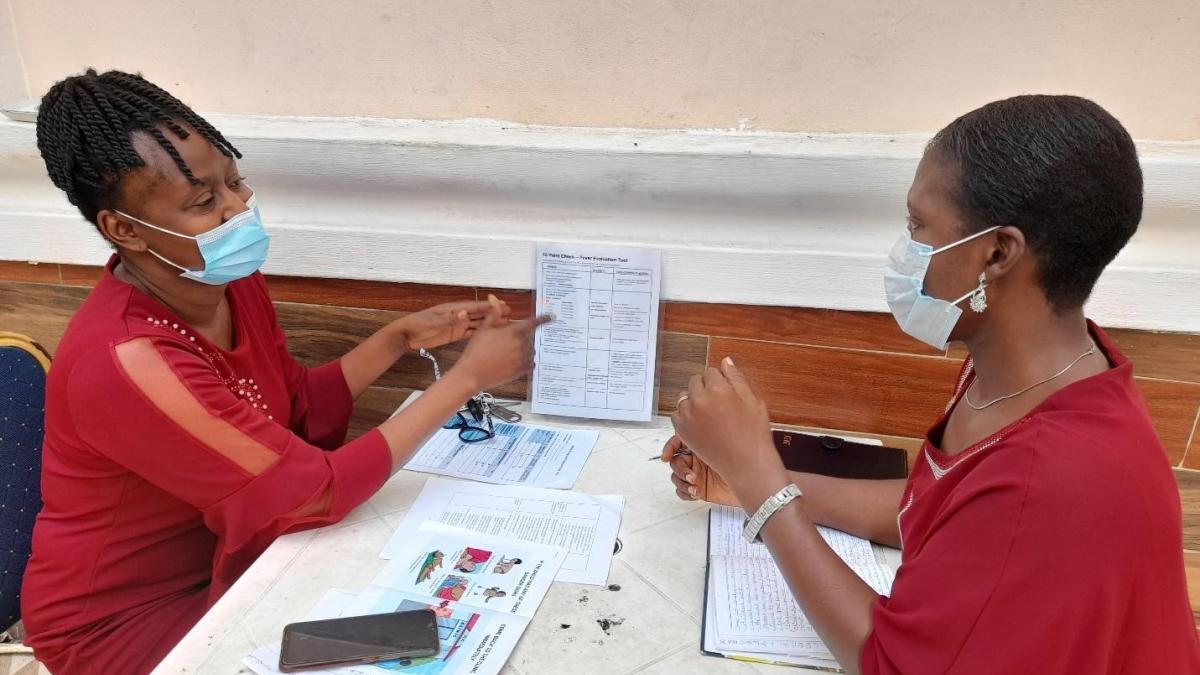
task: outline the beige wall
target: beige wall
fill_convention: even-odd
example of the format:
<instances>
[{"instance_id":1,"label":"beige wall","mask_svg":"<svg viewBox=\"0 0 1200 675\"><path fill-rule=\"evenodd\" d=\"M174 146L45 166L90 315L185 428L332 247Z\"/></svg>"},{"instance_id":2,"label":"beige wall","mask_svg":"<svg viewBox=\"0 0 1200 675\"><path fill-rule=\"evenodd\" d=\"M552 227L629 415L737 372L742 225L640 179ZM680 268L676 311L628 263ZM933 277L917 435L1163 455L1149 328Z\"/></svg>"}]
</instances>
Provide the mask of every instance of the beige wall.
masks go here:
<instances>
[{"instance_id":1,"label":"beige wall","mask_svg":"<svg viewBox=\"0 0 1200 675\"><path fill-rule=\"evenodd\" d=\"M7 0L3 0L0 4L0 106L29 96L24 79L23 70L17 46L17 38L11 14L7 5Z\"/></svg>"},{"instance_id":2,"label":"beige wall","mask_svg":"<svg viewBox=\"0 0 1200 675\"><path fill-rule=\"evenodd\" d=\"M1071 92L1094 98L1118 115L1139 138L1200 139L1200 3L1195 0L993 0L987 3L956 0L436 0L311 1L307 0L102 0L0 0L11 5L29 87L37 95L58 78L89 65L139 70L202 110L297 115L352 115L442 119L482 117L558 125L656 127L738 127L795 131L872 132L933 131L955 115L989 100L1022 92Z\"/></svg>"}]
</instances>

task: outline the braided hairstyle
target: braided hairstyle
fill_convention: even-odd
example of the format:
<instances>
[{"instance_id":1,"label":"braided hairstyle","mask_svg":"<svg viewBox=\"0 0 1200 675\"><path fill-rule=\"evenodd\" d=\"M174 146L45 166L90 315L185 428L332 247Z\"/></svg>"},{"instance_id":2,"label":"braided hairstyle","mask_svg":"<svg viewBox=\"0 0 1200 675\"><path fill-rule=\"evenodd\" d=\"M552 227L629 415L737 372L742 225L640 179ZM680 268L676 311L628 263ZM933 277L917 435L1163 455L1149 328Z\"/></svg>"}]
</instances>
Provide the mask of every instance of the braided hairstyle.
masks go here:
<instances>
[{"instance_id":1,"label":"braided hairstyle","mask_svg":"<svg viewBox=\"0 0 1200 675\"><path fill-rule=\"evenodd\" d=\"M98 211L114 205L122 175L146 164L132 144L134 132L142 132L152 137L174 162L179 171L193 184L200 183L163 132L164 128L182 140L194 131L228 157L242 158L238 150L204 119L175 97L138 75L114 70L99 74L90 67L85 73L67 78L54 84L41 100L36 123L37 144L51 179L90 222L96 224Z\"/></svg>"}]
</instances>

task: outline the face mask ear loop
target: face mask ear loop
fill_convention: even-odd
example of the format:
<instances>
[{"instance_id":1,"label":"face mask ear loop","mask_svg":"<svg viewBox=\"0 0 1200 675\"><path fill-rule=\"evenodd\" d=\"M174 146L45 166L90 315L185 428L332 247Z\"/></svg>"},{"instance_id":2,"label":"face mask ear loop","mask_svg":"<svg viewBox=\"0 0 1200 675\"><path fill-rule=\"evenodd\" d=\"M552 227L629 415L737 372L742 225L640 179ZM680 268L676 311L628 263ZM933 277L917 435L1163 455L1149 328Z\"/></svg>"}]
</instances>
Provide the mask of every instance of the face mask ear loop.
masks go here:
<instances>
[{"instance_id":1,"label":"face mask ear loop","mask_svg":"<svg viewBox=\"0 0 1200 675\"><path fill-rule=\"evenodd\" d=\"M1001 226L994 226L984 230L934 250L927 255L932 256L973 240L1000 229Z\"/></svg>"},{"instance_id":2,"label":"face mask ear loop","mask_svg":"<svg viewBox=\"0 0 1200 675\"><path fill-rule=\"evenodd\" d=\"M986 281L971 291L952 302L948 304L950 305L946 308L946 312L949 312L951 306L956 306L960 303L969 298L973 295L978 292L979 288L986 288L987 286Z\"/></svg>"},{"instance_id":3,"label":"face mask ear loop","mask_svg":"<svg viewBox=\"0 0 1200 675\"><path fill-rule=\"evenodd\" d=\"M147 252L154 256L161 261L171 266L184 272L193 272L193 270L190 270L175 263L162 256L151 249L147 248Z\"/></svg>"},{"instance_id":4,"label":"face mask ear loop","mask_svg":"<svg viewBox=\"0 0 1200 675\"><path fill-rule=\"evenodd\" d=\"M119 214L128 219L142 225L158 231L182 238L194 240L197 238L196 237L175 232L149 223L125 213L114 209L114 212Z\"/></svg>"},{"instance_id":5,"label":"face mask ear loop","mask_svg":"<svg viewBox=\"0 0 1200 675\"><path fill-rule=\"evenodd\" d=\"M135 222L152 229L185 239L196 240L196 237L177 233L146 222L114 208L115 212ZM192 271L173 262L162 256L148 247L146 251L161 261L185 273Z\"/></svg>"}]
</instances>

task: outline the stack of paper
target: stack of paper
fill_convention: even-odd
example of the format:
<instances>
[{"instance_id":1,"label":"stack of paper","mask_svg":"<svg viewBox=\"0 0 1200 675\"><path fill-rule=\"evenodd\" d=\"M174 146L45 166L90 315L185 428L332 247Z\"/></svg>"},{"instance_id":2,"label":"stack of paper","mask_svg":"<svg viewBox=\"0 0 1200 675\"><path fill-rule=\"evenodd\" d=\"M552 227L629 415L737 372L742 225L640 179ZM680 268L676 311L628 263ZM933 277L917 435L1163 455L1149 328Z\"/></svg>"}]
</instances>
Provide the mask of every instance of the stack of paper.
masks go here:
<instances>
[{"instance_id":1,"label":"stack of paper","mask_svg":"<svg viewBox=\"0 0 1200 675\"><path fill-rule=\"evenodd\" d=\"M714 655L783 664L838 669L838 664L801 611L777 566L764 545L747 543L741 534L744 514L739 510L727 507L714 507L710 514L709 539L709 565L703 637L703 650ZM893 569L877 561L869 541L835 530L819 527L822 536L835 552L877 593L888 594L894 577Z\"/></svg>"},{"instance_id":2,"label":"stack of paper","mask_svg":"<svg viewBox=\"0 0 1200 675\"><path fill-rule=\"evenodd\" d=\"M461 441L458 429L440 429L422 445L405 465L407 470L469 479L487 483L520 485L568 489L573 486L597 441L599 432L592 430L558 429L521 423L511 424L498 422L492 423L495 435L486 441L468 443Z\"/></svg>"},{"instance_id":3,"label":"stack of paper","mask_svg":"<svg viewBox=\"0 0 1200 675\"><path fill-rule=\"evenodd\" d=\"M561 548L511 542L433 523L425 523L410 541L409 554L390 563L364 592L330 591L310 614L309 620L431 608L437 615L440 652L432 657L314 671L342 675L379 675L386 670L413 673L472 673L480 675L499 673L550 586L566 554ZM242 662L259 675L276 675L280 644L257 649Z\"/></svg>"},{"instance_id":4,"label":"stack of paper","mask_svg":"<svg viewBox=\"0 0 1200 675\"><path fill-rule=\"evenodd\" d=\"M428 520L493 536L529 543L556 546L566 549L566 558L557 577L560 581L600 585L606 583L621 519L624 498L620 496L593 496L580 493L519 486L493 486L434 478L430 479L381 553L381 558L392 559L404 556L411 548L410 537L420 524Z\"/></svg>"},{"instance_id":5,"label":"stack of paper","mask_svg":"<svg viewBox=\"0 0 1200 675\"><path fill-rule=\"evenodd\" d=\"M391 670L428 675L496 675L505 664L554 579L597 584L606 584L624 498L527 487L485 485L431 478L380 556L391 561L362 593L332 588L303 621L432 608L438 615L440 651L435 657L312 671L340 675L380 675ZM280 643L257 649L242 661L258 675L278 675Z\"/></svg>"}]
</instances>

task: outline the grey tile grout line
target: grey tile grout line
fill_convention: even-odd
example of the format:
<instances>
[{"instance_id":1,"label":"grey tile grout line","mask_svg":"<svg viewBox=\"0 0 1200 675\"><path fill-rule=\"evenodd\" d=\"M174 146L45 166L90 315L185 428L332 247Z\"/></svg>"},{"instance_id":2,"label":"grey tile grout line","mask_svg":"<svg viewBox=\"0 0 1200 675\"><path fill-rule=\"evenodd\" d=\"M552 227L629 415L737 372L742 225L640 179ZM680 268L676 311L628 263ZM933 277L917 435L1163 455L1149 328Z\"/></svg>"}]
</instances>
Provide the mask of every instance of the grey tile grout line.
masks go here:
<instances>
[{"instance_id":1,"label":"grey tile grout line","mask_svg":"<svg viewBox=\"0 0 1200 675\"><path fill-rule=\"evenodd\" d=\"M201 673L205 672L215 659L221 655L221 651L215 647L219 646L234 633L232 629L224 634L220 640L214 640L210 643L213 648L205 659L197 668L197 672ZM246 621L244 615L236 618L234 622L234 627L240 627L248 639L254 650L258 649L260 645L257 637ZM244 667L239 658L238 664L240 673L240 668Z\"/></svg>"},{"instance_id":2,"label":"grey tile grout line","mask_svg":"<svg viewBox=\"0 0 1200 675\"><path fill-rule=\"evenodd\" d=\"M701 624L686 611L651 582L624 560L618 560L622 565L674 608L690 623L698 628ZM667 652L661 656L641 664L626 672L629 675L642 671L682 650L687 648L689 643L685 643L676 647L669 648Z\"/></svg>"},{"instance_id":3,"label":"grey tile grout line","mask_svg":"<svg viewBox=\"0 0 1200 675\"><path fill-rule=\"evenodd\" d=\"M659 331L659 334L666 334L707 338L712 336L704 333L699 333L688 331L671 330L664 328Z\"/></svg>"},{"instance_id":4,"label":"grey tile grout line","mask_svg":"<svg viewBox=\"0 0 1200 675\"><path fill-rule=\"evenodd\" d=\"M630 530L626 535L631 535L636 534L657 526L665 524L691 514L705 506L706 502L698 501L694 508L666 518L642 526L634 530Z\"/></svg>"},{"instance_id":5,"label":"grey tile grout line","mask_svg":"<svg viewBox=\"0 0 1200 675\"><path fill-rule=\"evenodd\" d=\"M1135 375L1134 380L1140 380L1189 385L1196 385L1200 383L1193 381L1173 379L1141 375Z\"/></svg>"},{"instance_id":6,"label":"grey tile grout line","mask_svg":"<svg viewBox=\"0 0 1200 675\"><path fill-rule=\"evenodd\" d=\"M670 606L676 609L686 620L694 625L699 626L700 622L695 619L677 603L669 597L660 589L623 559L618 561L635 576L661 597L668 602Z\"/></svg>"},{"instance_id":7,"label":"grey tile grout line","mask_svg":"<svg viewBox=\"0 0 1200 675\"><path fill-rule=\"evenodd\" d=\"M1197 431L1200 430L1200 409L1198 409L1196 418L1193 423L1192 429L1184 448L1184 452L1179 463L1175 468L1183 468L1192 445L1197 439Z\"/></svg>"},{"instance_id":8,"label":"grey tile grout line","mask_svg":"<svg viewBox=\"0 0 1200 675\"><path fill-rule=\"evenodd\" d=\"M868 349L853 347L814 344L801 342L784 342L773 340L749 338L738 338L714 336L709 336L710 340L714 338L758 344L766 344L795 347L799 347L853 353L894 356L902 356L958 363L962 361L956 357L949 357L940 353L928 354L922 354L900 351L890 351L879 349Z\"/></svg>"},{"instance_id":9,"label":"grey tile grout line","mask_svg":"<svg viewBox=\"0 0 1200 675\"><path fill-rule=\"evenodd\" d=\"M304 544L287 562L283 567L281 572L266 585L262 592L248 605L242 615L237 617L233 624L226 624L227 629L221 633L220 637L212 636L210 645L214 646L225 640L238 624L244 623L244 615L253 610L275 587L279 581L294 564L299 557L309 548L317 530L310 530L311 533ZM218 653L213 649L200 665L201 670L207 666Z\"/></svg>"},{"instance_id":10,"label":"grey tile grout line","mask_svg":"<svg viewBox=\"0 0 1200 675\"><path fill-rule=\"evenodd\" d=\"M626 675L634 675L640 673L657 664L662 662L675 655L681 653L690 646L685 644L670 649L663 655L648 662L636 667L632 670L626 671Z\"/></svg>"},{"instance_id":11,"label":"grey tile grout line","mask_svg":"<svg viewBox=\"0 0 1200 675\"><path fill-rule=\"evenodd\" d=\"M278 574L274 577L252 605L255 606L270 593L296 562L310 547L319 529L309 530L312 533L303 544L287 562Z\"/></svg>"}]
</instances>

